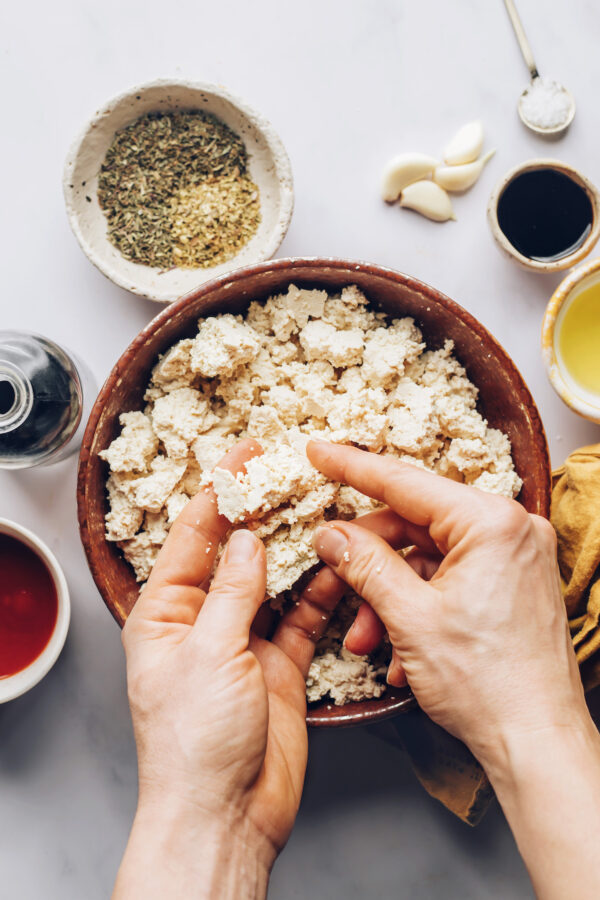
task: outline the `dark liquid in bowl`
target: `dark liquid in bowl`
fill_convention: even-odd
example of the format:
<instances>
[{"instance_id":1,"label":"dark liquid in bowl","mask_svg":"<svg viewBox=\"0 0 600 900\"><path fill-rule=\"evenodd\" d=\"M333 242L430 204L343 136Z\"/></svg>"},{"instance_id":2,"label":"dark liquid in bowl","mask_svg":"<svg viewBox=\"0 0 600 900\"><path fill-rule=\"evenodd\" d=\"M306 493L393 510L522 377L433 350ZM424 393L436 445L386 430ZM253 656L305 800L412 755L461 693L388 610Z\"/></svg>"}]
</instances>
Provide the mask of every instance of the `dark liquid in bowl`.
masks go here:
<instances>
[{"instance_id":1,"label":"dark liquid in bowl","mask_svg":"<svg viewBox=\"0 0 600 900\"><path fill-rule=\"evenodd\" d=\"M575 180L554 169L536 169L517 175L506 187L500 197L497 210L498 224L511 244L524 256L532 260L542 262L552 262L568 256L582 245L591 231L594 216L592 204L586 191Z\"/></svg>"},{"instance_id":2,"label":"dark liquid in bowl","mask_svg":"<svg viewBox=\"0 0 600 900\"><path fill-rule=\"evenodd\" d=\"M32 550L20 541L9 535L0 534L0 678L6 678L26 668L43 652L55 628L58 612L58 598L53 578L41 558Z\"/></svg>"}]
</instances>

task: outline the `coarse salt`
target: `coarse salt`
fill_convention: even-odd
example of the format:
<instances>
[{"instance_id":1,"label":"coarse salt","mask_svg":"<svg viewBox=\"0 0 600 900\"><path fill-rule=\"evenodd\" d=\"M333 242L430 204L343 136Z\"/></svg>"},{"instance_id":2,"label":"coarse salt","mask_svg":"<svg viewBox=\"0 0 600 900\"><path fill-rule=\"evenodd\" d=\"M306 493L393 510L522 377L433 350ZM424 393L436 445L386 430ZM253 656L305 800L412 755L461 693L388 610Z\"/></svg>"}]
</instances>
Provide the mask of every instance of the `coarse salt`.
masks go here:
<instances>
[{"instance_id":1,"label":"coarse salt","mask_svg":"<svg viewBox=\"0 0 600 900\"><path fill-rule=\"evenodd\" d=\"M566 123L571 110L571 100L569 94L561 85L554 81L548 81L539 77L534 79L530 87L521 99L521 111L527 122L536 127L545 129L556 128Z\"/></svg>"}]
</instances>

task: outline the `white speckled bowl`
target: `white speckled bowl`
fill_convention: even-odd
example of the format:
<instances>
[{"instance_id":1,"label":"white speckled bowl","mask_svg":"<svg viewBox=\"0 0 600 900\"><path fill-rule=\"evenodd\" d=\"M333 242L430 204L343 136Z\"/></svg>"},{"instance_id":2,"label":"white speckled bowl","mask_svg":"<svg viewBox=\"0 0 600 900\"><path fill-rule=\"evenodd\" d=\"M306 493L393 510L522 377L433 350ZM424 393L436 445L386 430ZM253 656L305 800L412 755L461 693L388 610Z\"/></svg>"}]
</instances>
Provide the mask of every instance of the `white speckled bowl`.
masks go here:
<instances>
[{"instance_id":1,"label":"white speckled bowl","mask_svg":"<svg viewBox=\"0 0 600 900\"><path fill-rule=\"evenodd\" d=\"M118 96L97 112L74 143L66 159L63 184L67 212L72 229L86 255L113 282L134 293L160 302L170 302L196 288L203 283L230 270L269 259L275 254L288 229L293 209L293 183L290 163L282 142L268 121L220 86L162 79L136 87ZM125 259L107 238L107 221L98 203L97 188L99 170L116 131L148 112L176 110L200 109L214 114L243 138L248 151L249 173L260 190L261 222L257 232L235 257L224 263L210 268L164 270L138 264Z\"/></svg>"}]
</instances>

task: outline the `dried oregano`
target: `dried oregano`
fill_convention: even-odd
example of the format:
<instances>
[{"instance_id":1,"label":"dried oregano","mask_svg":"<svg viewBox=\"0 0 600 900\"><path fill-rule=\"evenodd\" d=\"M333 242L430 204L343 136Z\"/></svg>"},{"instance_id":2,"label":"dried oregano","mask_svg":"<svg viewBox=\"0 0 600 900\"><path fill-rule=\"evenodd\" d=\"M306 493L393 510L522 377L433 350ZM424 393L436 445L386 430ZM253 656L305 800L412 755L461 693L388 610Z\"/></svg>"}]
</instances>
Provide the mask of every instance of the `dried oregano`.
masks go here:
<instances>
[{"instance_id":1,"label":"dried oregano","mask_svg":"<svg viewBox=\"0 0 600 900\"><path fill-rule=\"evenodd\" d=\"M243 140L213 114L195 111L146 114L117 133L106 155L99 174L98 199L108 221L108 233L111 241L128 260L156 267L204 267L223 262L234 256L256 231L260 220L258 189L247 173L247 153Z\"/></svg>"}]
</instances>

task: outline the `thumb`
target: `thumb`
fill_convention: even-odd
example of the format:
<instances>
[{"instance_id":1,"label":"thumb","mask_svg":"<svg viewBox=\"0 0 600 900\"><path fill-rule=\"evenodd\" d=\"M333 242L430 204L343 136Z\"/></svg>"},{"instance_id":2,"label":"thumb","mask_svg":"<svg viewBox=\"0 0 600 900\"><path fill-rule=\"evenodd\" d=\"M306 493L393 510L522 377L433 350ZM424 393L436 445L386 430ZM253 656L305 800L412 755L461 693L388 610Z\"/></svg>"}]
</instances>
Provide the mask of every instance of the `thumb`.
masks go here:
<instances>
[{"instance_id":1,"label":"thumb","mask_svg":"<svg viewBox=\"0 0 600 900\"><path fill-rule=\"evenodd\" d=\"M383 622L392 641L403 637L416 615L421 620L433 589L415 573L408 563L393 550L381 537L355 524L337 521L328 523L316 530L313 541L315 548L321 559L360 596L367 601Z\"/></svg>"},{"instance_id":2,"label":"thumb","mask_svg":"<svg viewBox=\"0 0 600 900\"><path fill-rule=\"evenodd\" d=\"M261 541L250 532L244 529L240 529L233 532L227 544L218 566L216 573L193 628L205 636L208 631L218 640L241 639L248 642L252 623L265 597L266 585L266 560L264 547Z\"/></svg>"}]
</instances>

